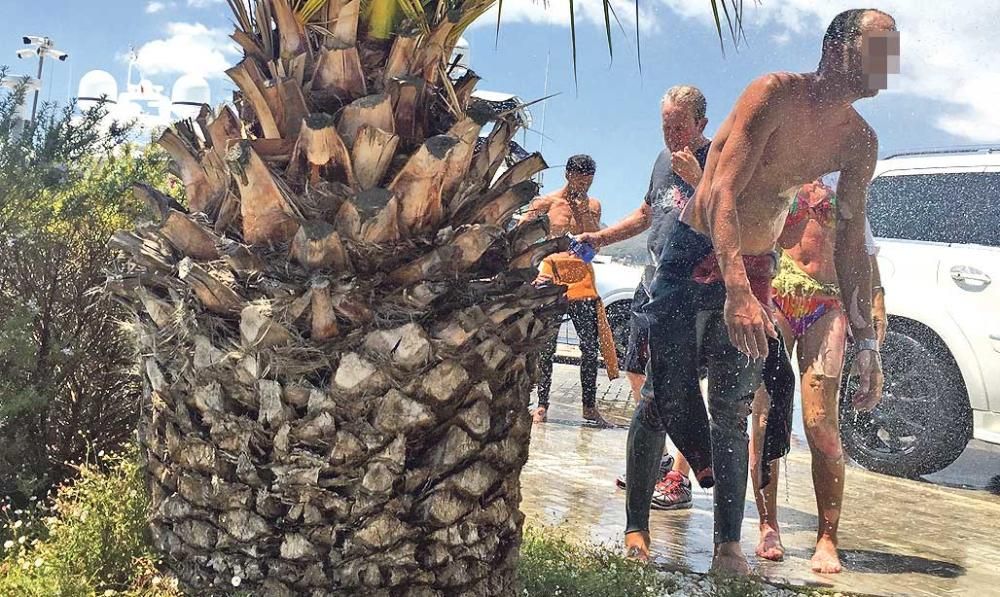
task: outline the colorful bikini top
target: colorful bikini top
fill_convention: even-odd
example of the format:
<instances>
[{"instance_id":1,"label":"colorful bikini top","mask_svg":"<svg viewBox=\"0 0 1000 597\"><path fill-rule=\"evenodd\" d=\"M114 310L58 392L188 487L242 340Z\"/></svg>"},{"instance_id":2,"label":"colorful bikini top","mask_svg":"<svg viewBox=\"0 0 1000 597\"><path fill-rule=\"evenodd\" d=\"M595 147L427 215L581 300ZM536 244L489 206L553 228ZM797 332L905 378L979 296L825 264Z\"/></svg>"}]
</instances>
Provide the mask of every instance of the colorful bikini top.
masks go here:
<instances>
[{"instance_id":1,"label":"colorful bikini top","mask_svg":"<svg viewBox=\"0 0 1000 597\"><path fill-rule=\"evenodd\" d=\"M785 225L794 226L807 220L815 220L825 227L834 227L836 222L837 197L833 189L817 179L817 181L803 185L799 188L791 204Z\"/></svg>"}]
</instances>

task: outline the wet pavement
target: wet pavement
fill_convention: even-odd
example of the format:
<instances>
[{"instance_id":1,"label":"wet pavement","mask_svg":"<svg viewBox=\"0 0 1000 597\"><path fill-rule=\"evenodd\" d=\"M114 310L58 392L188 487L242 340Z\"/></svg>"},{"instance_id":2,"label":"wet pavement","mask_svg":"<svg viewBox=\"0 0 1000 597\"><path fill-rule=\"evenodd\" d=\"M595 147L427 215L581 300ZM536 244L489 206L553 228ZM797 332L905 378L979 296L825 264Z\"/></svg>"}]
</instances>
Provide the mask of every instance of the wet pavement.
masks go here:
<instances>
[{"instance_id":1,"label":"wet pavement","mask_svg":"<svg viewBox=\"0 0 1000 597\"><path fill-rule=\"evenodd\" d=\"M1000 595L1000 498L982 490L962 489L944 485L982 487L990 477L1000 472L996 447L975 443L955 465L931 478L938 482L904 480L872 473L856 466L848 466L841 532L842 559L847 571L838 575L816 575L809 570L817 520L807 448L799 429L793 441L793 451L784 461L778 496L786 559L779 564L750 558L756 572L773 581L879 595ZM624 492L615 488L614 478L623 472L627 428L598 429L585 425L580 418L578 369L571 365L555 365L549 422L533 428L530 455L522 477L523 508L530 523L556 526L577 538L610 545L620 543L624 522ZM652 512L651 521L654 553L664 565L703 572L709 569L712 549L712 491L695 488L693 509L674 512ZM625 379L609 382L601 369L598 394L604 412L626 425L631 397ZM757 538L757 511L751 499L747 501L742 544L747 554L753 554Z\"/></svg>"}]
</instances>

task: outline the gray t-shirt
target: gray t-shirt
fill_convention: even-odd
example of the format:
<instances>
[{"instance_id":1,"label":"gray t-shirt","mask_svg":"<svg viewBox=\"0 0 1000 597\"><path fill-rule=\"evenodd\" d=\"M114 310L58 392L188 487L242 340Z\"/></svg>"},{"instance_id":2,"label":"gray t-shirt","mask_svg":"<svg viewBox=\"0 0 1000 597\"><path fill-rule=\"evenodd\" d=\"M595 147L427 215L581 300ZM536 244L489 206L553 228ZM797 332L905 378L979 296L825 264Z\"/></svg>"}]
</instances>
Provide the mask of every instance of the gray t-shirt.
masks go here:
<instances>
[{"instance_id":1,"label":"gray t-shirt","mask_svg":"<svg viewBox=\"0 0 1000 597\"><path fill-rule=\"evenodd\" d=\"M672 170L671 150L663 149L654 164L647 193L644 200L652 209L652 219L647 242L647 247L649 254L649 264L645 269L643 277L643 285L648 289L663 246L679 217L682 207L694 196L694 189ZM700 166L704 169L711 143L706 143L703 147L694 152Z\"/></svg>"}]
</instances>

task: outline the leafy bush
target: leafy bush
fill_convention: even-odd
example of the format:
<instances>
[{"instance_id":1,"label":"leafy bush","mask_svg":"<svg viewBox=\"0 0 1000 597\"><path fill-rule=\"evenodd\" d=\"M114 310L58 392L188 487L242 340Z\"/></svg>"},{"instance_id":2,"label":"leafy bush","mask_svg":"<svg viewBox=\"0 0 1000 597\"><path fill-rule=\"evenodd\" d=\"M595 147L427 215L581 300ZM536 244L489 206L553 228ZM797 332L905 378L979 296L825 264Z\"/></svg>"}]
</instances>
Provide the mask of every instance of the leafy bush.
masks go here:
<instances>
[{"instance_id":1,"label":"leafy bush","mask_svg":"<svg viewBox=\"0 0 1000 597\"><path fill-rule=\"evenodd\" d=\"M74 482L59 487L53 501L32 500L28 509L12 509L7 503L0 507L4 515L0 536L6 536L0 561L0 595L39 596L74 596L115 594L157 597L180 595L171 583L159 575L156 569L156 555L147 538L146 525L148 502L142 471L133 449L123 455L94 459L76 468L79 475Z\"/></svg>"},{"instance_id":2,"label":"leafy bush","mask_svg":"<svg viewBox=\"0 0 1000 597\"><path fill-rule=\"evenodd\" d=\"M136 181L166 182L165 160L151 151L138 152L127 143L129 128L105 125L102 105L78 116L71 107L42 106L34 123L18 127L17 107L24 95L24 88L0 95L0 496L11 496L17 506L25 506L29 496L39 496L72 472L66 463L80 461L88 446L111 451L132 438L139 405L139 379L134 373L134 348L117 321L123 315L115 303L90 290L106 282L104 270L111 256L106 243L116 229L130 225L143 208L132 198L131 187Z\"/></svg>"}]
</instances>

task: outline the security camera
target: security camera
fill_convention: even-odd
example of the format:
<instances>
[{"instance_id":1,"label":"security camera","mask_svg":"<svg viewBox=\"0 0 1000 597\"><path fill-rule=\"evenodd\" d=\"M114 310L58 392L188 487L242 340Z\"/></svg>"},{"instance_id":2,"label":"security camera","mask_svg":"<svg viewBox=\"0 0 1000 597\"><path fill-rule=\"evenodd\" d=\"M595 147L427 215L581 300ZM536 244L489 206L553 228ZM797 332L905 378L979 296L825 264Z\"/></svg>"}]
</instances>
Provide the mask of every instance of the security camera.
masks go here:
<instances>
[{"instance_id":1,"label":"security camera","mask_svg":"<svg viewBox=\"0 0 1000 597\"><path fill-rule=\"evenodd\" d=\"M52 45L51 39L46 37L36 36L23 36L22 40L24 44L36 44L42 46Z\"/></svg>"},{"instance_id":2,"label":"security camera","mask_svg":"<svg viewBox=\"0 0 1000 597\"><path fill-rule=\"evenodd\" d=\"M16 52L17 57L20 59L26 59L34 57L38 54L38 50L31 48L33 49L21 49Z\"/></svg>"},{"instance_id":3,"label":"security camera","mask_svg":"<svg viewBox=\"0 0 1000 597\"><path fill-rule=\"evenodd\" d=\"M61 61L65 61L68 57L68 53L59 50L49 49L43 49L39 52L43 55L51 58L55 58Z\"/></svg>"}]
</instances>

